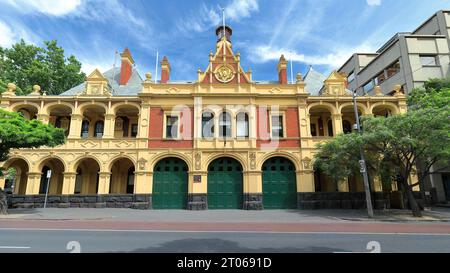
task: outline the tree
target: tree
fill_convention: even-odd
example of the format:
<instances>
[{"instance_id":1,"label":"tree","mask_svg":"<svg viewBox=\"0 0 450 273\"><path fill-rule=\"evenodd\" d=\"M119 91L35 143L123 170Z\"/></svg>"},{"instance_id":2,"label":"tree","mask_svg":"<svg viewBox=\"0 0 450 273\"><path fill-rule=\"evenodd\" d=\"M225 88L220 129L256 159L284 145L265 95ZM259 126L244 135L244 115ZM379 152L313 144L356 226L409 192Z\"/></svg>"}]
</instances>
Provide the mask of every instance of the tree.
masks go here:
<instances>
[{"instance_id":1,"label":"tree","mask_svg":"<svg viewBox=\"0 0 450 273\"><path fill-rule=\"evenodd\" d=\"M393 175L406 195L414 216L421 216L421 212L413 193L412 188L422 183L426 176L430 174L430 167L435 164L447 165L450 158L450 124L449 89L444 87L440 90L434 89L413 91L410 97L410 110L404 114L386 117L362 117L362 124L363 132L359 134L355 133L340 135L326 143L319 145L319 152L315 157L315 168L322 171L336 181L344 179L356 171L358 167L359 147L363 147L366 157L368 168L376 171L384 181L389 181ZM422 166L418 174L419 182L410 185L407 181L419 162Z\"/></svg>"},{"instance_id":2,"label":"tree","mask_svg":"<svg viewBox=\"0 0 450 273\"><path fill-rule=\"evenodd\" d=\"M81 63L72 55L65 59L63 48L58 46L56 40L44 42L45 48L27 44L22 40L15 44L10 48L4 48L0 47L0 92L4 92L6 83L12 82L21 88L16 93L20 95L25 95L31 92L33 85L37 84L50 95L57 95L83 82L86 75L81 71Z\"/></svg>"},{"instance_id":3,"label":"tree","mask_svg":"<svg viewBox=\"0 0 450 273\"><path fill-rule=\"evenodd\" d=\"M65 141L65 137L63 129L55 128L50 125L46 125L37 120L26 120L20 113L10 112L0 109L0 161L4 161L8 159L8 156L11 149L26 148L36 148L42 146L54 147L63 144ZM0 200L7 200L2 197L3 191L0 191ZM2 207L2 202L0 202L0 211L7 210Z\"/></svg>"}]
</instances>

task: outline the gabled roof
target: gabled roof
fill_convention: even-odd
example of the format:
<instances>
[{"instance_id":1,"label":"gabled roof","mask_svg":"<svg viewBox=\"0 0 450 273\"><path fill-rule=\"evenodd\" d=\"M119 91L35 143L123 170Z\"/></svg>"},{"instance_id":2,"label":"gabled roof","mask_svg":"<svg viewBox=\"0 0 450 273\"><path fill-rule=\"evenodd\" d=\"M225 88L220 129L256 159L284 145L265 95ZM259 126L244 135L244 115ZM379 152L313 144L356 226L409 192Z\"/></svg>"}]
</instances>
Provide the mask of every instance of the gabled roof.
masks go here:
<instances>
[{"instance_id":1,"label":"gabled roof","mask_svg":"<svg viewBox=\"0 0 450 273\"><path fill-rule=\"evenodd\" d=\"M138 94L141 90L142 86L141 84L143 81L137 70L133 70L131 77L126 85L119 85L120 77L120 67L115 67L117 68L112 68L103 73L103 76L107 79L113 96L133 96ZM60 96L74 96L81 93L85 91L86 83L84 82L79 85L72 88L60 94Z\"/></svg>"},{"instance_id":2,"label":"gabled roof","mask_svg":"<svg viewBox=\"0 0 450 273\"><path fill-rule=\"evenodd\" d=\"M305 91L309 93L313 96L315 96L319 95L319 93L324 83L324 82L327 78L326 76L316 71L310 66L304 78L305 87Z\"/></svg>"}]
</instances>

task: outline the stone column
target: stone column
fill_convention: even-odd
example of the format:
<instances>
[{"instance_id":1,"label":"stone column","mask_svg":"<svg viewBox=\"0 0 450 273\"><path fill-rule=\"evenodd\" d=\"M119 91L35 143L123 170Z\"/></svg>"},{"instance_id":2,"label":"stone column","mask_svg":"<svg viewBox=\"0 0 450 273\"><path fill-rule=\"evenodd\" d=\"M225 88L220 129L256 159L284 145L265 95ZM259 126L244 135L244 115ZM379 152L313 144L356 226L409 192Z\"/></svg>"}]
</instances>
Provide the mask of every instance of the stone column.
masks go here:
<instances>
[{"instance_id":1,"label":"stone column","mask_svg":"<svg viewBox=\"0 0 450 273\"><path fill-rule=\"evenodd\" d=\"M115 116L114 114L106 114L105 117L104 129L103 136L104 139L112 139L114 138Z\"/></svg>"},{"instance_id":2,"label":"stone column","mask_svg":"<svg viewBox=\"0 0 450 273\"><path fill-rule=\"evenodd\" d=\"M139 126L138 133L138 137L141 138L148 138L149 134L149 124L150 110L150 106L148 105L149 104L143 103L141 107L141 111L140 112L138 126Z\"/></svg>"},{"instance_id":3,"label":"stone column","mask_svg":"<svg viewBox=\"0 0 450 273\"><path fill-rule=\"evenodd\" d=\"M189 210L203 210L207 209L207 172L198 170L200 171L189 172L188 187L188 202L187 206Z\"/></svg>"},{"instance_id":4,"label":"stone column","mask_svg":"<svg viewBox=\"0 0 450 273\"><path fill-rule=\"evenodd\" d=\"M263 204L262 197L263 199L262 186L262 171L258 171L254 170L255 171L248 171L244 172L244 177L247 177L246 181L248 182L244 186L244 201L243 208L249 210L259 210L263 209Z\"/></svg>"},{"instance_id":5,"label":"stone column","mask_svg":"<svg viewBox=\"0 0 450 273\"><path fill-rule=\"evenodd\" d=\"M62 194L74 194L75 188L76 172L64 172L63 175L64 175L62 191Z\"/></svg>"},{"instance_id":6,"label":"stone column","mask_svg":"<svg viewBox=\"0 0 450 273\"><path fill-rule=\"evenodd\" d=\"M298 107L299 114L300 128L300 136L303 137L310 137L310 116L308 112L307 111L307 105L305 104L300 104Z\"/></svg>"},{"instance_id":7,"label":"stone column","mask_svg":"<svg viewBox=\"0 0 450 273\"><path fill-rule=\"evenodd\" d=\"M37 120L38 120L45 124L49 124L49 120L50 116L47 114L37 114Z\"/></svg>"},{"instance_id":8,"label":"stone column","mask_svg":"<svg viewBox=\"0 0 450 273\"><path fill-rule=\"evenodd\" d=\"M99 181L98 190L97 194L109 194L110 180L110 178L111 172L99 172Z\"/></svg>"},{"instance_id":9,"label":"stone column","mask_svg":"<svg viewBox=\"0 0 450 273\"><path fill-rule=\"evenodd\" d=\"M337 182L337 187L339 192L349 192L349 186L348 179L343 180Z\"/></svg>"},{"instance_id":10,"label":"stone column","mask_svg":"<svg viewBox=\"0 0 450 273\"><path fill-rule=\"evenodd\" d=\"M334 136L335 136L343 132L342 121L342 114L333 114L333 127L334 133L333 131Z\"/></svg>"},{"instance_id":11,"label":"stone column","mask_svg":"<svg viewBox=\"0 0 450 273\"><path fill-rule=\"evenodd\" d=\"M153 172L149 171L135 171L135 178L134 193L137 194L151 194L152 192L152 188Z\"/></svg>"},{"instance_id":12,"label":"stone column","mask_svg":"<svg viewBox=\"0 0 450 273\"><path fill-rule=\"evenodd\" d=\"M69 139L80 138L81 134L81 129L83 116L80 114L72 114L71 117L70 127L69 131L69 135L68 137Z\"/></svg>"},{"instance_id":13,"label":"stone column","mask_svg":"<svg viewBox=\"0 0 450 273\"><path fill-rule=\"evenodd\" d=\"M297 188L297 192L300 193L311 192L315 192L314 177L314 172L311 170L301 170L296 172Z\"/></svg>"},{"instance_id":14,"label":"stone column","mask_svg":"<svg viewBox=\"0 0 450 273\"><path fill-rule=\"evenodd\" d=\"M5 188L5 179L7 179L3 176L1 177L0 178L0 188L3 189Z\"/></svg>"},{"instance_id":15,"label":"stone column","mask_svg":"<svg viewBox=\"0 0 450 273\"><path fill-rule=\"evenodd\" d=\"M41 177L41 173L39 172L29 172L28 174L28 178L26 190L26 195L28 195L39 194L40 182Z\"/></svg>"}]
</instances>

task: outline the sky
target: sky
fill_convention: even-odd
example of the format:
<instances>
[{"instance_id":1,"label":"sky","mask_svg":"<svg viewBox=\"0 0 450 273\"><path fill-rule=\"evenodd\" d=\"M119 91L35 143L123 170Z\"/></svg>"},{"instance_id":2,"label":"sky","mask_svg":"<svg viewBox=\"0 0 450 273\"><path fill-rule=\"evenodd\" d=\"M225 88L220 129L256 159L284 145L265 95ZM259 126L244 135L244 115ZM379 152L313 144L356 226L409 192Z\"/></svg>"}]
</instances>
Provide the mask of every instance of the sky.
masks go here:
<instances>
[{"instance_id":1,"label":"sky","mask_svg":"<svg viewBox=\"0 0 450 273\"><path fill-rule=\"evenodd\" d=\"M88 74L96 68L103 72L112 67L115 61L115 52L122 52L125 47L129 48L136 63L136 67L142 76L147 72L155 73L156 55L167 56L171 65L171 80L196 80L198 68L205 70L208 64L208 55L216 46L215 28L222 23L222 6L225 11L226 24L233 29L232 42L234 51L241 53L241 65L245 70L252 69L254 80L269 81L278 79L276 68L280 55L284 54L292 63L294 75L298 72L305 74L310 64L316 70L326 74L340 67L354 52L374 52L396 33L412 31L439 10L450 8L450 0L177 0L63 0L0 0L0 46L7 47L22 39L29 43L42 46L44 41L55 40L64 48L66 55L73 54L83 63L82 70Z\"/></svg>"}]
</instances>

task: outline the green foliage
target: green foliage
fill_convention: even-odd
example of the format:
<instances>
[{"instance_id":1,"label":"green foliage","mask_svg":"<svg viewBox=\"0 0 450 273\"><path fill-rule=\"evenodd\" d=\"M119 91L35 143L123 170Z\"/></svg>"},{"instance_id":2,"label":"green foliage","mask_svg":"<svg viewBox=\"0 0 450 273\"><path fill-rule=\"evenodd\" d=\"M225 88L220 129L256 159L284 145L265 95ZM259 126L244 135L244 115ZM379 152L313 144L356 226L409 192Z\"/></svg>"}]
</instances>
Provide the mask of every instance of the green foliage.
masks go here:
<instances>
[{"instance_id":1,"label":"green foliage","mask_svg":"<svg viewBox=\"0 0 450 273\"><path fill-rule=\"evenodd\" d=\"M432 79L429 81L425 82L424 87L415 89L409 94L408 99L408 104L411 110L430 107L435 108L444 108L450 104L450 77L445 79Z\"/></svg>"},{"instance_id":2,"label":"green foliage","mask_svg":"<svg viewBox=\"0 0 450 273\"><path fill-rule=\"evenodd\" d=\"M7 111L0 109L0 161L5 161L8 157L10 149L27 148L36 148L42 146L54 147L63 144L65 140L64 130L56 128L50 125L46 125L37 120L26 120L21 114Z\"/></svg>"},{"instance_id":3,"label":"green foliage","mask_svg":"<svg viewBox=\"0 0 450 273\"><path fill-rule=\"evenodd\" d=\"M425 84L424 88L414 90L409 98L410 110L404 114L386 117L362 117L362 134L353 133L339 136L319 146L319 153L315 155L315 169L322 171L335 181L344 179L357 171L360 146L364 150L367 165L379 175L386 188L394 178L406 188L410 202L415 201L410 190L416 185L408 185L406 181L419 162L422 167L418 174L420 183L429 174L430 167L435 164L447 166L450 162L450 80L444 80L433 80Z\"/></svg>"},{"instance_id":4,"label":"green foliage","mask_svg":"<svg viewBox=\"0 0 450 273\"><path fill-rule=\"evenodd\" d=\"M16 94L21 95L29 94L32 90L33 85L37 84L41 86L41 90L45 90L50 95L57 95L83 82L85 78L85 74L81 71L81 63L72 55L65 59L63 48L57 45L56 40L44 42L45 48L27 44L23 40L15 44L10 48L0 48L0 92L4 92L6 88L6 83L12 82L16 84L18 88Z\"/></svg>"}]
</instances>

